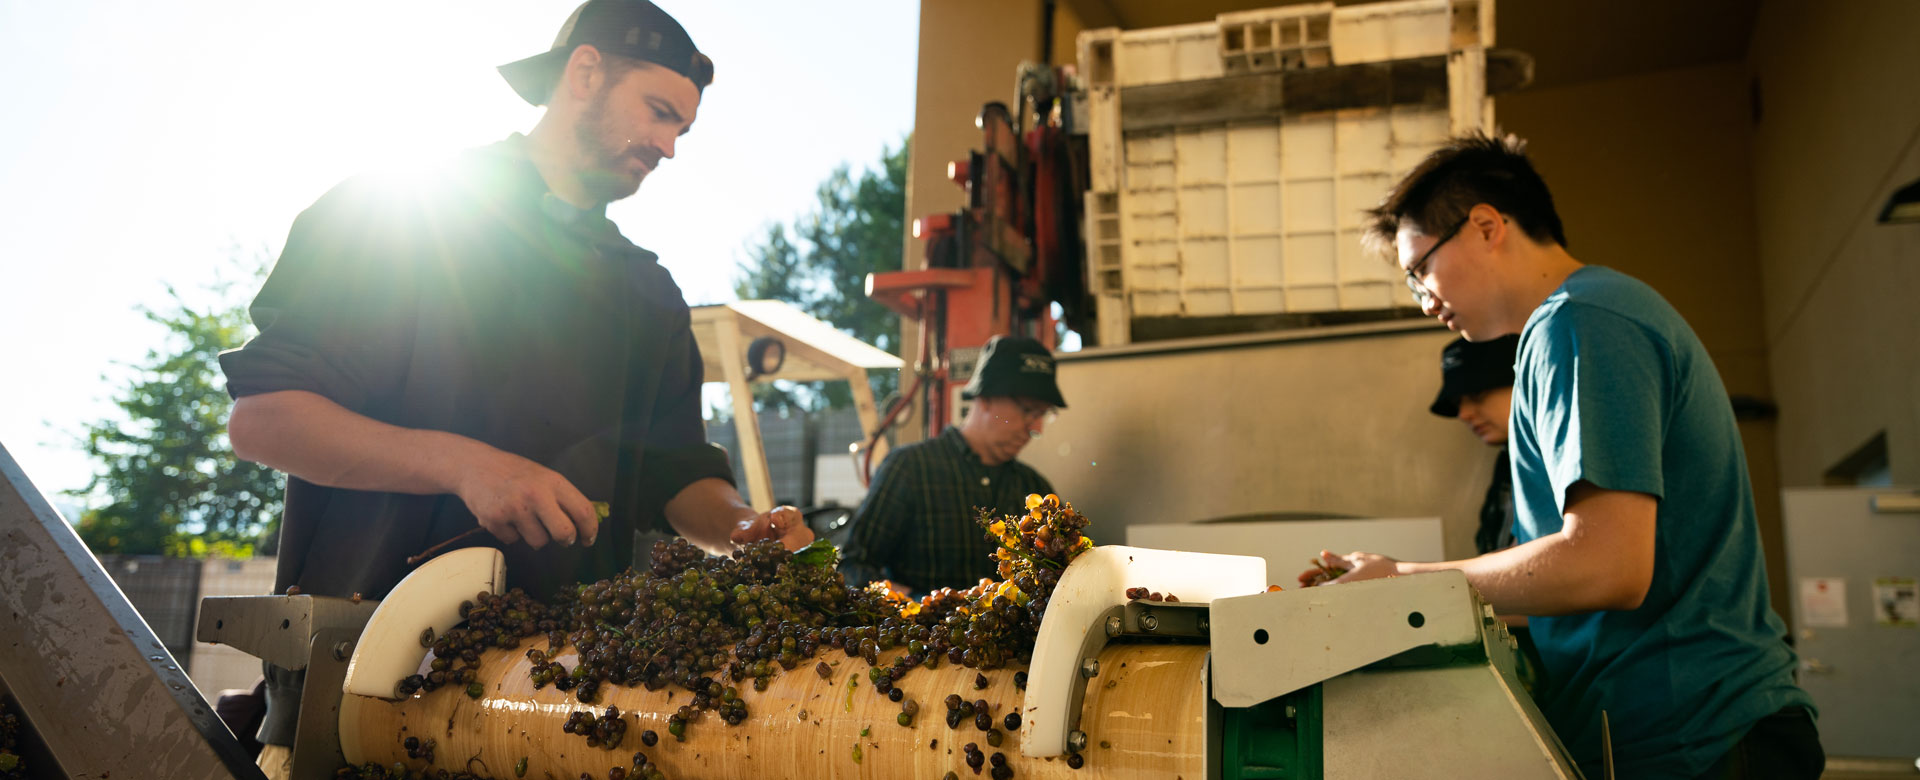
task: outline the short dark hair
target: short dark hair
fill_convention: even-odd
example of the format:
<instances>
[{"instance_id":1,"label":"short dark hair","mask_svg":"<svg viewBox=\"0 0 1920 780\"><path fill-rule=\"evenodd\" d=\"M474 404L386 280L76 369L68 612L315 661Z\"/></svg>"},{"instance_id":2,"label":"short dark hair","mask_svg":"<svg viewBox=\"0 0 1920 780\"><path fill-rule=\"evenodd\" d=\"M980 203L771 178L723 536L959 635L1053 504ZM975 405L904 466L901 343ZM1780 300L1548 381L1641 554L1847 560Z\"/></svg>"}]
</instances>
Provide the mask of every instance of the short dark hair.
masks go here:
<instances>
[{"instance_id":1,"label":"short dark hair","mask_svg":"<svg viewBox=\"0 0 1920 780\"><path fill-rule=\"evenodd\" d=\"M1424 235L1437 236L1464 220L1473 206L1484 203L1511 218L1534 242L1567 245L1563 225L1554 207L1551 194L1525 154L1525 142L1513 135L1495 139L1478 132L1450 139L1416 166L1377 206L1367 212L1370 222L1364 239L1368 246L1392 260L1397 231L1409 221Z\"/></svg>"}]
</instances>

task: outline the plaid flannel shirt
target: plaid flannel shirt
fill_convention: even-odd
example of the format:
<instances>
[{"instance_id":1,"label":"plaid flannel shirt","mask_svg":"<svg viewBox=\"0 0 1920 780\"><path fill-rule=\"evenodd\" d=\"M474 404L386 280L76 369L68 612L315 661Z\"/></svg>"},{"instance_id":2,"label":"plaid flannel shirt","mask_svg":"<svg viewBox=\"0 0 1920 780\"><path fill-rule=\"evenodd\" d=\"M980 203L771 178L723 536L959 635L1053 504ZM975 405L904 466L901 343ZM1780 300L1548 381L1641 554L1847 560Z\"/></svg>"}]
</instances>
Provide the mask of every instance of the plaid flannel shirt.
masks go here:
<instances>
[{"instance_id":1,"label":"plaid flannel shirt","mask_svg":"<svg viewBox=\"0 0 1920 780\"><path fill-rule=\"evenodd\" d=\"M990 555L995 548L975 522L980 506L1001 515L1025 513L1025 496L1053 492L1050 483L1034 469L1016 460L996 466L985 465L956 428L948 427L939 437L898 448L884 459L873 479L871 489L853 518L841 565L851 583L888 579L920 595L940 587L965 588L998 574Z\"/></svg>"}]
</instances>

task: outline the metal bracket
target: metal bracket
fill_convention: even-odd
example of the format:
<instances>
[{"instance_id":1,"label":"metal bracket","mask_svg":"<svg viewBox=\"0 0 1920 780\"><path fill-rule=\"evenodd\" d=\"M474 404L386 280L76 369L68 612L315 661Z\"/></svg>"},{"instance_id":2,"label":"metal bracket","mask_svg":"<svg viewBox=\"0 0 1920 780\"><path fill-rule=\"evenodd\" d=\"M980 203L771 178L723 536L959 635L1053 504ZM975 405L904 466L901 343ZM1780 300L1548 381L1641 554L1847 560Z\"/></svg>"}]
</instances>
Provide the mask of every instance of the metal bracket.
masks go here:
<instances>
[{"instance_id":1,"label":"metal bracket","mask_svg":"<svg viewBox=\"0 0 1920 780\"><path fill-rule=\"evenodd\" d=\"M1099 655L1109 643L1128 637L1144 637L1205 642L1208 636L1210 621L1207 604L1135 600L1106 609L1088 627L1078 653L1080 674L1072 678L1066 711L1068 724L1067 747L1074 753L1085 749L1089 737L1080 729L1087 686L1100 674Z\"/></svg>"},{"instance_id":2,"label":"metal bracket","mask_svg":"<svg viewBox=\"0 0 1920 780\"><path fill-rule=\"evenodd\" d=\"M0 446L0 683L12 694L22 716L45 745L62 776L103 778L132 766L148 776L202 780L258 778L262 775L187 675L68 524L49 505L4 448Z\"/></svg>"},{"instance_id":3,"label":"metal bracket","mask_svg":"<svg viewBox=\"0 0 1920 780\"><path fill-rule=\"evenodd\" d=\"M378 606L378 601L364 600L356 603L348 599L320 596L296 595L292 596L254 596L208 597L202 600L196 635L199 641L227 645L283 668L295 671L306 668L314 636L323 630L336 628L347 629L356 637Z\"/></svg>"},{"instance_id":4,"label":"metal bracket","mask_svg":"<svg viewBox=\"0 0 1920 780\"><path fill-rule=\"evenodd\" d=\"M338 768L347 763L342 752L339 735L342 688L348 665L360 632L358 627L335 627L322 627L314 633L304 666L306 671L292 754L292 765L289 780L330 780Z\"/></svg>"},{"instance_id":5,"label":"metal bracket","mask_svg":"<svg viewBox=\"0 0 1920 780\"><path fill-rule=\"evenodd\" d=\"M1149 636L1201 635L1200 624L1209 601L1262 592L1267 587L1265 561L1256 557L1194 553L1122 546L1098 546L1080 555L1067 567L1054 591L1029 664L1028 685L1022 707L1021 750L1024 755L1043 758L1073 752L1079 718L1079 708L1083 705L1088 659L1095 659L1108 638L1109 617L1120 618L1117 636L1132 633ZM1147 582L1164 591L1181 594L1182 602L1132 602L1124 597L1125 588Z\"/></svg>"}]
</instances>

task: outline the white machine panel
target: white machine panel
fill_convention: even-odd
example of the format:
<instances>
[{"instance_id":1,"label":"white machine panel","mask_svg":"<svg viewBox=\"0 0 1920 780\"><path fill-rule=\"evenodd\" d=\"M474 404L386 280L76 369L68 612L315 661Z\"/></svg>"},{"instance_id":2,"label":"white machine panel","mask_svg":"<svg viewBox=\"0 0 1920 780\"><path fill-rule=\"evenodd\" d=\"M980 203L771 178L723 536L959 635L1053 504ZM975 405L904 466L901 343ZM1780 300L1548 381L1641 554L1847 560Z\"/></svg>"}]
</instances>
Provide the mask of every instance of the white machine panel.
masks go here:
<instances>
[{"instance_id":1,"label":"white machine panel","mask_svg":"<svg viewBox=\"0 0 1920 780\"><path fill-rule=\"evenodd\" d=\"M1421 646L1453 646L1480 642L1482 620L1493 621L1491 610L1484 610L1461 572L1449 571L1215 600L1211 603L1214 698L1226 707L1249 707Z\"/></svg>"},{"instance_id":2,"label":"white machine panel","mask_svg":"<svg viewBox=\"0 0 1920 780\"><path fill-rule=\"evenodd\" d=\"M1362 550L1411 561L1433 561L1444 560L1440 517L1210 523L1200 524L1137 524L1126 527L1128 546L1261 557L1266 560L1271 583L1292 589L1297 574L1310 567L1310 560L1324 548L1340 553Z\"/></svg>"}]
</instances>

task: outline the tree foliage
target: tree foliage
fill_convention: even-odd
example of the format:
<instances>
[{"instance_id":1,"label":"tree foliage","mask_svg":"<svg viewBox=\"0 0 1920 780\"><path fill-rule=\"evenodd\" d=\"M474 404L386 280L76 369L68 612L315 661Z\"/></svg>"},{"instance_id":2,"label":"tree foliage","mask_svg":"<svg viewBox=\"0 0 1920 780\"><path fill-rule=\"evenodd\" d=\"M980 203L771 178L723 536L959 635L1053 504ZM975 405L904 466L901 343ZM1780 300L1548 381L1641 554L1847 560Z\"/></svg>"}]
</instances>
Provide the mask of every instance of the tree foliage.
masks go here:
<instances>
[{"instance_id":1,"label":"tree foliage","mask_svg":"<svg viewBox=\"0 0 1920 780\"><path fill-rule=\"evenodd\" d=\"M905 221L909 138L896 147L884 148L877 168L855 171L843 163L817 188L817 206L788 225L771 224L762 240L748 247L748 260L737 268L735 292L741 299L769 299L785 301L859 339L890 353L899 354L900 323L897 315L864 294L867 274L900 270ZM830 382L817 387L757 388L756 399L763 408L812 409L847 406L852 398L844 383ZM899 377L892 371L871 373L875 394L883 397L895 388Z\"/></svg>"},{"instance_id":2,"label":"tree foliage","mask_svg":"<svg viewBox=\"0 0 1920 780\"><path fill-rule=\"evenodd\" d=\"M76 529L95 554L248 555L254 540L275 538L283 490L281 477L271 469L235 458L225 430L231 404L217 359L218 352L242 345L252 332L243 306L191 307L176 290L169 288L170 306L165 311L144 310L146 318L166 329L166 340L133 367L132 377L112 400L124 418L99 420L86 426L80 443L99 467L88 486L69 494L107 503L84 512Z\"/></svg>"}]
</instances>

